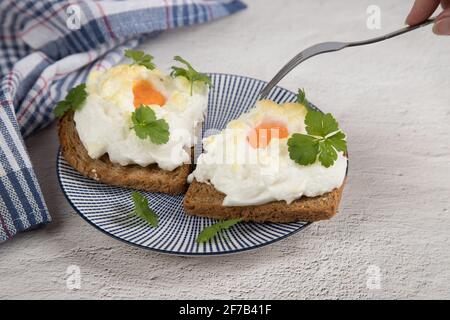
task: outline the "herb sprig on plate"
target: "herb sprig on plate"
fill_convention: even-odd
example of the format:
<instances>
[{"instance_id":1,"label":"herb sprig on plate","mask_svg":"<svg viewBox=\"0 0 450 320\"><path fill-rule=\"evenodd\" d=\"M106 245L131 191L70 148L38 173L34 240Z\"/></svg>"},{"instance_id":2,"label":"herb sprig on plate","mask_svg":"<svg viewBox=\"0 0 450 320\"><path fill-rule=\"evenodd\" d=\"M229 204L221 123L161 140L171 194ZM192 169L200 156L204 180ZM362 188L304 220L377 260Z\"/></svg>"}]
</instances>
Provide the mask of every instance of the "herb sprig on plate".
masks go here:
<instances>
[{"instance_id":1,"label":"herb sprig on plate","mask_svg":"<svg viewBox=\"0 0 450 320\"><path fill-rule=\"evenodd\" d=\"M149 207L148 199L143 196L139 193L139 192L135 191L132 193L132 197L134 204L134 209L132 213L133 214L141 218L147 222L150 226L154 228L158 227L159 223L159 218L157 214Z\"/></svg>"},{"instance_id":2,"label":"herb sprig on plate","mask_svg":"<svg viewBox=\"0 0 450 320\"><path fill-rule=\"evenodd\" d=\"M196 239L196 243L201 243L206 242L218 235L218 234L224 230L228 229L243 220L242 218L235 218L237 219L232 219L218 222L210 226L203 229L199 234Z\"/></svg>"}]
</instances>

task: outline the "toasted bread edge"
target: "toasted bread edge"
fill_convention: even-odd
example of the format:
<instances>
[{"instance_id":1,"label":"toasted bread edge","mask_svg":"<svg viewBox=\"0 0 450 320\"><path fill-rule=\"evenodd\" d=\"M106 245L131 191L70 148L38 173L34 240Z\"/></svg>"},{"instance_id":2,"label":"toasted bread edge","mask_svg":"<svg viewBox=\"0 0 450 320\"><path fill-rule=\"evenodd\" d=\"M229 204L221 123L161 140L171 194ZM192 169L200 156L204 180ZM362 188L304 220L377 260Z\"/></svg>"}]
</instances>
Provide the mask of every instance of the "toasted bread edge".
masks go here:
<instances>
[{"instance_id":1,"label":"toasted bread edge","mask_svg":"<svg viewBox=\"0 0 450 320\"><path fill-rule=\"evenodd\" d=\"M343 191L345 180L342 186L326 194L316 197L302 197L288 204L284 201L276 201L261 205L245 206L222 206L225 195L214 188L212 185L194 180L189 187L184 199L183 205L186 212L191 215L207 217L217 219L225 219L242 218L246 221L261 222L270 222L285 223L299 221L316 221L329 219L335 215L337 211Z\"/></svg>"},{"instance_id":2,"label":"toasted bread edge","mask_svg":"<svg viewBox=\"0 0 450 320\"><path fill-rule=\"evenodd\" d=\"M58 129L58 134L62 153L67 162L80 173L84 176L107 184L152 192L161 192L176 195L184 193L187 188L187 177L191 171L191 164L185 164L172 171L161 170L156 164L145 167L134 165L122 166L111 163L107 155L105 155L98 159L94 159L90 158L78 135L73 117L73 112L68 112L59 120Z\"/></svg>"}]
</instances>

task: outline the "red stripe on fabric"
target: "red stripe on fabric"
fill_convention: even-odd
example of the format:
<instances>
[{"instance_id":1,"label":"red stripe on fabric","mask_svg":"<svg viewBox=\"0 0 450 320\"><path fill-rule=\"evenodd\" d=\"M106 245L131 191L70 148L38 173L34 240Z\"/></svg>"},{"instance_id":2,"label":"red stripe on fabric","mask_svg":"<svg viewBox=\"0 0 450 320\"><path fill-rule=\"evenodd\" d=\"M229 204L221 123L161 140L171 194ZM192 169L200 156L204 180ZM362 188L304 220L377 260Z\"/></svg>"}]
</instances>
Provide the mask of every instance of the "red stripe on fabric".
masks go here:
<instances>
[{"instance_id":1,"label":"red stripe on fabric","mask_svg":"<svg viewBox=\"0 0 450 320\"><path fill-rule=\"evenodd\" d=\"M11 70L8 74L7 81L7 85L12 88L12 77L13 71Z\"/></svg>"},{"instance_id":2,"label":"red stripe on fabric","mask_svg":"<svg viewBox=\"0 0 450 320\"><path fill-rule=\"evenodd\" d=\"M62 4L62 7L58 9L53 12L48 16L41 19L43 20L38 20L38 18L39 17L33 16L34 15L28 13L16 5L13 0L12 5L13 5L21 12L31 19L37 20L37 23L36 23L29 27L25 30L21 31L14 35L4 35L0 36L0 39L5 40L14 40L21 37L25 35L35 28L36 27L40 25L42 25L48 29L48 30L53 32L54 30L49 26L51 25L46 25L47 22L60 11L64 9L70 5L79 3L80 2L76 2L68 4Z\"/></svg>"},{"instance_id":3,"label":"red stripe on fabric","mask_svg":"<svg viewBox=\"0 0 450 320\"><path fill-rule=\"evenodd\" d=\"M13 70L12 70L8 73L7 80L7 86L9 90L8 94L12 97L13 97L12 90L13 92L13 83L12 78L13 74Z\"/></svg>"},{"instance_id":4,"label":"red stripe on fabric","mask_svg":"<svg viewBox=\"0 0 450 320\"><path fill-rule=\"evenodd\" d=\"M104 70L108 69L103 65L103 60L100 60L99 62L95 64L95 70L97 70L97 71L101 69Z\"/></svg>"},{"instance_id":5,"label":"red stripe on fabric","mask_svg":"<svg viewBox=\"0 0 450 320\"><path fill-rule=\"evenodd\" d=\"M0 35L0 39L5 40L14 40L25 35L31 31L35 28L40 25L44 25L48 30L53 31L49 25L45 25L50 19L56 15L61 11L72 5L80 4L84 3L81 1L74 1L70 3L65 3L61 4L61 7L55 10L49 15L45 17L41 20L27 28L27 29L19 32L15 35ZM101 6L97 4L107 27L108 31L113 38L115 37L112 31L110 24L105 15ZM20 8L16 6L20 11L24 13L29 17L35 19L32 15L27 13Z\"/></svg>"},{"instance_id":6,"label":"red stripe on fabric","mask_svg":"<svg viewBox=\"0 0 450 320\"><path fill-rule=\"evenodd\" d=\"M37 80L42 79L44 82L44 87L42 87L30 101L26 106L25 108L21 110L19 114L17 116L18 121L20 122L23 117L28 110L31 106L34 101L42 94L43 90L47 88L48 86L48 82L52 82L55 78L63 76L71 73L77 70L79 70L79 68L77 68L72 70L64 72L57 73L47 81L44 77L40 76ZM88 56L88 60L87 65L91 63L93 59L90 51L86 52Z\"/></svg>"},{"instance_id":7,"label":"red stripe on fabric","mask_svg":"<svg viewBox=\"0 0 450 320\"><path fill-rule=\"evenodd\" d=\"M61 11L65 9L69 6L71 5L81 3L77 1L74 2L70 3L62 3L60 8L53 11L49 16L42 18L42 20L36 23L20 33L20 36L22 36L26 34L36 27L45 23L49 21L48 20L57 14Z\"/></svg>"},{"instance_id":8,"label":"red stripe on fabric","mask_svg":"<svg viewBox=\"0 0 450 320\"><path fill-rule=\"evenodd\" d=\"M1 35L0 38L2 40L15 40L20 37L20 33L17 35Z\"/></svg>"},{"instance_id":9,"label":"red stripe on fabric","mask_svg":"<svg viewBox=\"0 0 450 320\"><path fill-rule=\"evenodd\" d=\"M30 101L26 107L21 111L17 117L17 120L20 122L23 117L25 113L30 107L33 103L41 94L47 87L48 85L47 81L41 76L38 78L41 79L44 81L44 85L36 94Z\"/></svg>"},{"instance_id":10,"label":"red stripe on fabric","mask_svg":"<svg viewBox=\"0 0 450 320\"><path fill-rule=\"evenodd\" d=\"M17 8L20 12L24 13L25 15L31 19L35 19L37 18L33 15L24 10L18 6L15 2L16 1L11 1L12 5ZM47 28L50 31L54 32L55 30L50 27L49 25L43 24L43 26Z\"/></svg>"},{"instance_id":11,"label":"red stripe on fabric","mask_svg":"<svg viewBox=\"0 0 450 320\"><path fill-rule=\"evenodd\" d=\"M210 4L205 4L206 7L208 12L208 20L212 20L214 18L212 10L210 6Z\"/></svg>"},{"instance_id":12,"label":"red stripe on fabric","mask_svg":"<svg viewBox=\"0 0 450 320\"><path fill-rule=\"evenodd\" d=\"M116 37L113 32L111 26L107 17L105 13L103 8L100 3L96 2L95 3L99 10L101 14L106 27L112 39L115 39Z\"/></svg>"},{"instance_id":13,"label":"red stripe on fabric","mask_svg":"<svg viewBox=\"0 0 450 320\"><path fill-rule=\"evenodd\" d=\"M8 104L8 108L10 103L11 104L14 102L12 100L7 98L7 99L0 100L0 105L4 102L6 102Z\"/></svg>"},{"instance_id":14,"label":"red stripe on fabric","mask_svg":"<svg viewBox=\"0 0 450 320\"><path fill-rule=\"evenodd\" d=\"M44 25L49 31L54 31L50 26L45 24L46 23L54 16L62 10L71 5L81 3L78 1L76 1L72 3L66 4L68 3L63 3L61 7L58 9L53 11L49 16L42 18L42 21L37 19L40 18L26 12L26 11L22 9L13 2L11 4L28 17L32 19L38 20L35 24L32 25L26 29L18 32L17 34L13 35L4 35L0 36L0 39L5 40L13 40L21 37L25 35L35 28L36 27L40 25Z\"/></svg>"},{"instance_id":15,"label":"red stripe on fabric","mask_svg":"<svg viewBox=\"0 0 450 320\"><path fill-rule=\"evenodd\" d=\"M35 52L43 59L49 62L52 62L52 60L46 55L40 51Z\"/></svg>"},{"instance_id":16,"label":"red stripe on fabric","mask_svg":"<svg viewBox=\"0 0 450 320\"><path fill-rule=\"evenodd\" d=\"M12 237L12 235L10 231L9 231L5 222L2 216L0 214L0 223L2 226L8 239Z\"/></svg>"}]
</instances>

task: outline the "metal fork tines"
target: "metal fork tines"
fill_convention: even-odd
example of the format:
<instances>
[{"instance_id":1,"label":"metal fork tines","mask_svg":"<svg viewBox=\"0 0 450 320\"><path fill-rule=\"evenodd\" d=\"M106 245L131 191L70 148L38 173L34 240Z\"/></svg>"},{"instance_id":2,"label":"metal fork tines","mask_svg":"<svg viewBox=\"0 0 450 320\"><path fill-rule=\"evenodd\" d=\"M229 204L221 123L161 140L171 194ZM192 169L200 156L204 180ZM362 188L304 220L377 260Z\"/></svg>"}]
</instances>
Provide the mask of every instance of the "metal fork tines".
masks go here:
<instances>
[{"instance_id":1,"label":"metal fork tines","mask_svg":"<svg viewBox=\"0 0 450 320\"><path fill-rule=\"evenodd\" d=\"M260 92L260 98L263 99L267 97L269 93L287 74L304 61L314 56L325 53L338 51L348 47L358 46L375 43L381 41L386 40L391 38L422 27L431 23L436 19L432 18L418 25L413 26L409 26L385 35L366 40L353 42L325 42L314 45L304 50L298 54L285 65L266 85Z\"/></svg>"}]
</instances>

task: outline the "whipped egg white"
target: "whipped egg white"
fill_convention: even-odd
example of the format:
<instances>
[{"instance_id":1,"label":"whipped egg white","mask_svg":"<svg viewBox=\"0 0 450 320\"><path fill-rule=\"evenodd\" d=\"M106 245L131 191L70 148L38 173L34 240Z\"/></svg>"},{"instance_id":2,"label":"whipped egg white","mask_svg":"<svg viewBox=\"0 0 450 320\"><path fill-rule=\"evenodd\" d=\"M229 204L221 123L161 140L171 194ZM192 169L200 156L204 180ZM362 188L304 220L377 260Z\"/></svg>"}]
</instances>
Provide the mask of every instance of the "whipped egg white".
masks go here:
<instances>
[{"instance_id":1,"label":"whipped egg white","mask_svg":"<svg viewBox=\"0 0 450 320\"><path fill-rule=\"evenodd\" d=\"M303 196L312 197L321 195L341 186L345 178L347 166L347 159L342 152L338 152L338 158L332 166L326 168L317 161L313 165L302 166L290 159L287 143L288 136L280 134L271 136L261 148L261 142L255 143L249 139L251 131L265 123L276 124L276 128L282 128L290 134L297 133L306 133L304 121L307 110L303 105L296 103L287 103L280 105L268 100L262 100L257 102L255 107L227 125L226 129L219 133L208 137L203 140L204 151L198 158L196 168L188 179L191 183L194 179L200 182L212 184L219 191L225 194L223 206L234 206L259 205L274 201L284 200L289 203Z\"/></svg>"},{"instance_id":2,"label":"whipped egg white","mask_svg":"<svg viewBox=\"0 0 450 320\"><path fill-rule=\"evenodd\" d=\"M208 90L207 86L202 83L194 83L193 91L191 96L189 81L183 77L170 78L156 69L150 70L142 66L134 65L119 65L102 72L92 71L87 80L86 89L88 96L83 107L75 112L74 119L80 139L91 158L96 159L107 153L111 162L121 165L137 164L141 166L146 166L155 163L162 169L171 171L185 163L190 163L190 148L194 145L196 136L195 132L196 128L203 120L207 108ZM168 123L170 135L167 143L158 145L153 143L148 139L139 139L132 128L131 114L135 111L136 98L133 89L138 82L146 81L161 97L165 103L161 106L156 104L147 105L155 112L157 119L163 119Z\"/></svg>"}]
</instances>

